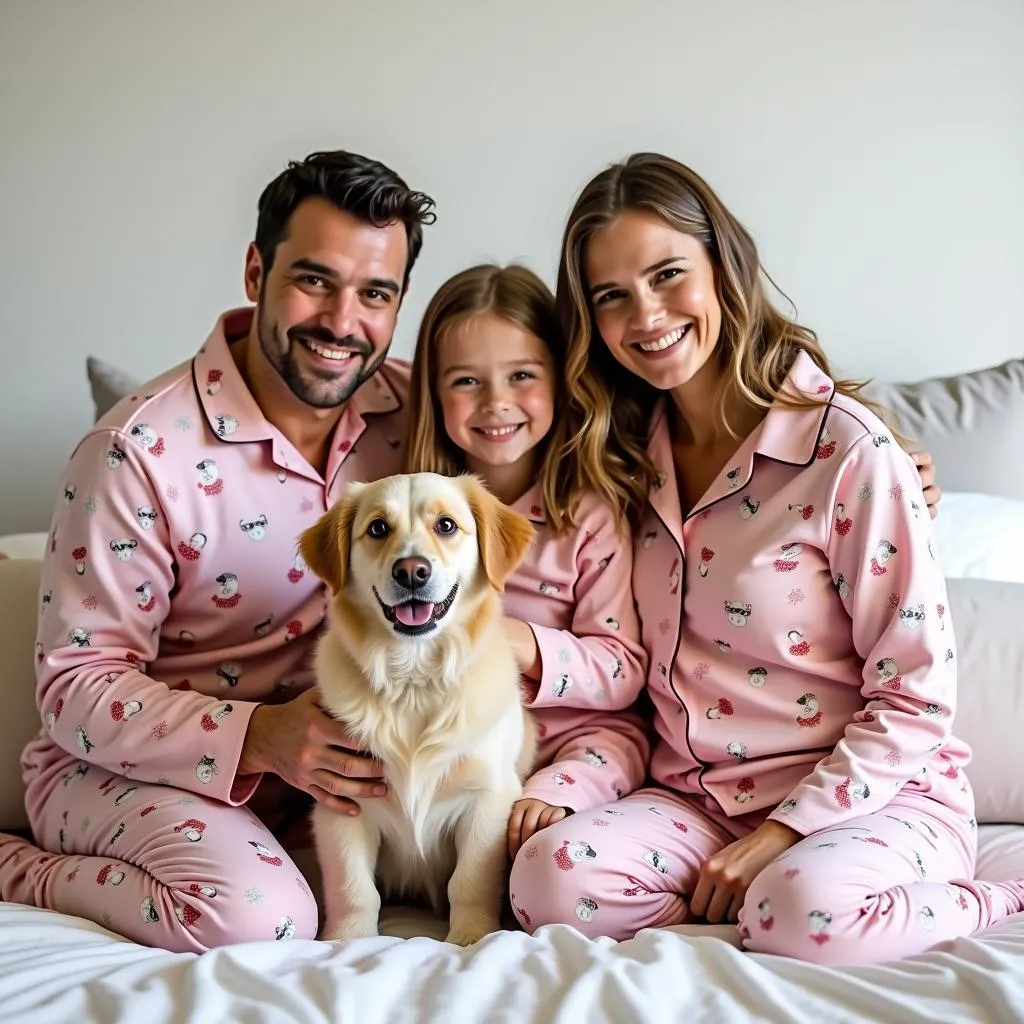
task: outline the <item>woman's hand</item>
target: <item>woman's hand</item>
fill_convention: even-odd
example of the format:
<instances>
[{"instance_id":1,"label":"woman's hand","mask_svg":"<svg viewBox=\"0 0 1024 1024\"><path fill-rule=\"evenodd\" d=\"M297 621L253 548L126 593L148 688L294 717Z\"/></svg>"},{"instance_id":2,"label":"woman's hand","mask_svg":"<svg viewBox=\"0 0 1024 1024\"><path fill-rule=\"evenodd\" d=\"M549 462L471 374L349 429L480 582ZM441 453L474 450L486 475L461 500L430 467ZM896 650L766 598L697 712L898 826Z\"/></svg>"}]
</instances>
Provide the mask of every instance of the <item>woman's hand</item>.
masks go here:
<instances>
[{"instance_id":1,"label":"woman's hand","mask_svg":"<svg viewBox=\"0 0 1024 1024\"><path fill-rule=\"evenodd\" d=\"M747 836L729 845L705 862L689 904L690 913L696 917L704 917L709 923L736 922L748 888L758 874L770 863L804 837L788 826L774 820L769 819Z\"/></svg>"},{"instance_id":2,"label":"woman's hand","mask_svg":"<svg viewBox=\"0 0 1024 1024\"><path fill-rule=\"evenodd\" d=\"M534 632L527 622L505 616L503 620L503 627L511 644L518 668L521 674L534 681L539 682L542 669L539 649Z\"/></svg>"}]
</instances>

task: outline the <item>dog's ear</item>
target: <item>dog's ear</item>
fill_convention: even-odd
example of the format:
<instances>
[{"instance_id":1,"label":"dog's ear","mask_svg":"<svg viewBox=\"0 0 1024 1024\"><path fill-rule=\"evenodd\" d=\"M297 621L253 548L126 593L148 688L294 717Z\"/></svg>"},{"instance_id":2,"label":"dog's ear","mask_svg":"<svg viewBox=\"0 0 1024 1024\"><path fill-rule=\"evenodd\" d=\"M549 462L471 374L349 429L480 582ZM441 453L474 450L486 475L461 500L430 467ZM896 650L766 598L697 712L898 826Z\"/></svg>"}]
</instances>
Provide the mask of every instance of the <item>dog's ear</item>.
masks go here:
<instances>
[{"instance_id":1,"label":"dog's ear","mask_svg":"<svg viewBox=\"0 0 1024 1024\"><path fill-rule=\"evenodd\" d=\"M472 476L464 476L462 481L476 524L480 555L488 581L498 592L503 591L505 582L522 560L535 536L535 529L526 517L505 505Z\"/></svg>"},{"instance_id":2,"label":"dog's ear","mask_svg":"<svg viewBox=\"0 0 1024 1024\"><path fill-rule=\"evenodd\" d=\"M362 488L350 485L341 499L321 517L318 522L301 533L299 538L298 549L303 559L312 571L327 584L331 591L336 594L342 590L347 579L350 556L351 533Z\"/></svg>"}]
</instances>

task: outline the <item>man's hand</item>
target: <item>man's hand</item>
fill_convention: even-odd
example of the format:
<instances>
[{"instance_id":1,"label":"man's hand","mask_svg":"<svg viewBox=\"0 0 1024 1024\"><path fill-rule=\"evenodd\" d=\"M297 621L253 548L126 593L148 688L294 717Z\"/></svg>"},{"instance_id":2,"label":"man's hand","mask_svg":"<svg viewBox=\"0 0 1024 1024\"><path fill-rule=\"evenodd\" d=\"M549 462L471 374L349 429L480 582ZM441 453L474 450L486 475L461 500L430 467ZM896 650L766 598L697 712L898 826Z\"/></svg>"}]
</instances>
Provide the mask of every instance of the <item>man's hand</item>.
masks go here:
<instances>
[{"instance_id":1,"label":"man's hand","mask_svg":"<svg viewBox=\"0 0 1024 1024\"><path fill-rule=\"evenodd\" d=\"M566 817L571 811L564 807L551 805L536 799L525 798L516 801L513 807L508 826L508 846L510 858L514 859L518 851L526 841L539 831Z\"/></svg>"},{"instance_id":2,"label":"man's hand","mask_svg":"<svg viewBox=\"0 0 1024 1024\"><path fill-rule=\"evenodd\" d=\"M689 910L694 917L704 917L709 923L736 922L748 888L758 874L770 863L804 837L788 826L770 818L747 836L731 844L707 860L701 870L698 882L689 903Z\"/></svg>"},{"instance_id":3,"label":"man's hand","mask_svg":"<svg viewBox=\"0 0 1024 1024\"><path fill-rule=\"evenodd\" d=\"M314 686L291 701L278 705L261 704L251 716L239 763L239 774L274 773L295 788L311 795L321 804L339 813L356 816L360 810L353 797L365 798L387 794L387 788L382 779L383 769L380 763L360 753L357 745L344 726L326 714L317 702L319 694Z\"/></svg>"},{"instance_id":4,"label":"man's hand","mask_svg":"<svg viewBox=\"0 0 1024 1024\"><path fill-rule=\"evenodd\" d=\"M915 452L911 453L918 470L925 499L930 516L934 519L938 514L938 505L941 500L942 492L936 482L936 472L931 455L927 452Z\"/></svg>"}]
</instances>

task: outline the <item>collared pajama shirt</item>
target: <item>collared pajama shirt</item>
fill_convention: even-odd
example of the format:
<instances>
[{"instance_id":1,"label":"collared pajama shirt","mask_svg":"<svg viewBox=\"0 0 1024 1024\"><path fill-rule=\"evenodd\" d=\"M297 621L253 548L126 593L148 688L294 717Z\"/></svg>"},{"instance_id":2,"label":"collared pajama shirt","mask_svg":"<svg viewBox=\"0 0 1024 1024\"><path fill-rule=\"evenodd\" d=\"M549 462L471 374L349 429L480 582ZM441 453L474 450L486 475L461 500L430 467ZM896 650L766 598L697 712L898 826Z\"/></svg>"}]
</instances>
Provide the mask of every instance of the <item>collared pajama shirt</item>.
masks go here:
<instances>
[{"instance_id":1,"label":"collared pajama shirt","mask_svg":"<svg viewBox=\"0 0 1024 1024\"><path fill-rule=\"evenodd\" d=\"M576 513L576 527L557 535L547 522L539 485L526 493L512 506L532 522L537 533L529 553L505 586L504 613L530 624L540 652L540 681L526 684L527 704L536 722L540 739L539 768L525 783L524 796L576 811L611 802L639 788L645 782L650 752L648 729L633 706L646 680L647 657L643 649L631 584L633 556L629 534L617 521L613 511L593 494L585 494Z\"/></svg>"},{"instance_id":2,"label":"collared pajama shirt","mask_svg":"<svg viewBox=\"0 0 1024 1024\"><path fill-rule=\"evenodd\" d=\"M222 316L198 354L115 406L80 442L65 469L43 569L37 642L37 690L44 728L23 753L26 774L67 771L70 754L121 775L198 792L235 805L247 801L260 777L238 777L237 767L250 716L259 702L281 702L310 685L312 647L326 613L326 589L297 553L298 534L317 521L350 481L374 479L403 470L408 364L390 359L346 404L331 441L326 473L322 477L263 415L237 369L228 346L249 333L252 309L237 309Z\"/></svg>"},{"instance_id":3,"label":"collared pajama shirt","mask_svg":"<svg viewBox=\"0 0 1024 1024\"><path fill-rule=\"evenodd\" d=\"M730 817L761 810L806 835L882 809L900 792L950 806L963 823L965 841L973 842L973 797L964 772L971 753L951 730L956 700L956 650L942 571L916 467L881 421L859 401L837 394L833 382L803 353L790 370L784 390L815 400L811 407L793 408L777 401L691 512L681 512L664 405L652 420L648 450L661 475L645 521L636 537L633 582L649 664L648 680L658 737L650 768L655 781L680 793L694 794Z\"/></svg>"}]
</instances>

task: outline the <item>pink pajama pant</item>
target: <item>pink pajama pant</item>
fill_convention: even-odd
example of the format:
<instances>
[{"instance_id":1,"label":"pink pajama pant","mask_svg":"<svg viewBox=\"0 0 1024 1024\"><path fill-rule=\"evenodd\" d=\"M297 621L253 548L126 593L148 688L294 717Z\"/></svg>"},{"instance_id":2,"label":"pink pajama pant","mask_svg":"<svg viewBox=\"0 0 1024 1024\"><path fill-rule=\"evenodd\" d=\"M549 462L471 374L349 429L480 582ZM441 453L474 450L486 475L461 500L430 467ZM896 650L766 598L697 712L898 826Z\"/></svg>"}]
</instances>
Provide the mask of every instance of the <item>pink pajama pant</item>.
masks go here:
<instances>
[{"instance_id":1,"label":"pink pajama pant","mask_svg":"<svg viewBox=\"0 0 1024 1024\"><path fill-rule=\"evenodd\" d=\"M915 795L900 795L885 809L807 837L769 865L750 885L740 916L740 933L745 949L827 964L852 964L896 959L925 951L940 942L969 934L1021 909L1020 886L973 882L974 846L960 837L967 827L942 805ZM639 929L689 923L687 897L694 890L703 863L725 846L747 834L763 821L767 812L733 820L706 808L704 799L648 788L600 808L576 814L536 834L519 852L511 871L510 894L514 913L528 932L550 923L568 923L590 937L631 938Z\"/></svg>"},{"instance_id":2,"label":"pink pajama pant","mask_svg":"<svg viewBox=\"0 0 1024 1024\"><path fill-rule=\"evenodd\" d=\"M309 886L267 824L247 807L235 807L169 787L138 782L70 758L29 785L28 799L34 834L42 850L20 842L0 839L0 898L89 919L140 943L175 951L201 951L227 943L288 938L315 938L318 925L317 905ZM268 777L250 803L265 806L267 822L307 819L299 794L273 777Z\"/></svg>"}]
</instances>

